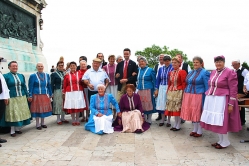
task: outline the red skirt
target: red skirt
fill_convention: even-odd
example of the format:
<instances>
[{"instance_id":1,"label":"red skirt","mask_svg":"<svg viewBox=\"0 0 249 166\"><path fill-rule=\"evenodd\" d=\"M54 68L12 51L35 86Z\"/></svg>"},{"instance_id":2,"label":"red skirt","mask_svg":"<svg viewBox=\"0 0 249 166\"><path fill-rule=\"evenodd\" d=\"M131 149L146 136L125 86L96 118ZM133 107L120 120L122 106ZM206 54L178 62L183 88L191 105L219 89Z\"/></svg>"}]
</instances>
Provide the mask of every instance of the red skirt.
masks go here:
<instances>
[{"instance_id":1,"label":"red skirt","mask_svg":"<svg viewBox=\"0 0 249 166\"><path fill-rule=\"evenodd\" d=\"M34 94L32 98L32 100L30 108L31 113L45 113L50 112L52 111L52 107L50 98L45 94Z\"/></svg>"},{"instance_id":2,"label":"red skirt","mask_svg":"<svg viewBox=\"0 0 249 166\"><path fill-rule=\"evenodd\" d=\"M170 111L166 110L165 113L166 116L180 116L181 115L181 111Z\"/></svg>"},{"instance_id":3,"label":"red skirt","mask_svg":"<svg viewBox=\"0 0 249 166\"><path fill-rule=\"evenodd\" d=\"M198 94L184 93L183 98L181 110L181 118L188 121L199 122L201 117L202 111L202 94Z\"/></svg>"},{"instance_id":4,"label":"red skirt","mask_svg":"<svg viewBox=\"0 0 249 166\"><path fill-rule=\"evenodd\" d=\"M76 113L83 112L85 110L83 109L64 109L64 110L67 114Z\"/></svg>"}]
</instances>

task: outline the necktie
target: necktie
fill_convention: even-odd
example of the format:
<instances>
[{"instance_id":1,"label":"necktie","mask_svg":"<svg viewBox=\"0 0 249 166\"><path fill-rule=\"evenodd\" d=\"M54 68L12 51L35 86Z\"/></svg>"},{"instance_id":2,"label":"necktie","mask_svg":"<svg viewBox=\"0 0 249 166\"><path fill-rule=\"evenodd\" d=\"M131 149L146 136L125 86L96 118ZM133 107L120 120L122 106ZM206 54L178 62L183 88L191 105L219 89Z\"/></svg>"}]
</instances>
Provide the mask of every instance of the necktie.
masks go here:
<instances>
[{"instance_id":1,"label":"necktie","mask_svg":"<svg viewBox=\"0 0 249 166\"><path fill-rule=\"evenodd\" d=\"M128 63L129 62L125 61L125 65L123 73L123 79L127 79L127 75Z\"/></svg>"},{"instance_id":2,"label":"necktie","mask_svg":"<svg viewBox=\"0 0 249 166\"><path fill-rule=\"evenodd\" d=\"M0 95L2 92L2 83L0 78Z\"/></svg>"}]
</instances>

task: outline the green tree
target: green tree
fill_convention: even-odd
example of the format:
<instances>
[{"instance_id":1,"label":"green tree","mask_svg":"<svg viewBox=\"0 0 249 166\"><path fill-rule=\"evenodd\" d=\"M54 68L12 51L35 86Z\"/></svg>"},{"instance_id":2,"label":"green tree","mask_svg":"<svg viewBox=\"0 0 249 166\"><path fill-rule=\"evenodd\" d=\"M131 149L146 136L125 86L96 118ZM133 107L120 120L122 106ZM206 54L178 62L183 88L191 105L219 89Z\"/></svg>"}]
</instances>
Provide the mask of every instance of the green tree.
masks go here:
<instances>
[{"instance_id":1,"label":"green tree","mask_svg":"<svg viewBox=\"0 0 249 166\"><path fill-rule=\"evenodd\" d=\"M249 66L248 66L247 62L244 61L242 64L242 68L243 67L249 70Z\"/></svg>"},{"instance_id":2,"label":"green tree","mask_svg":"<svg viewBox=\"0 0 249 166\"><path fill-rule=\"evenodd\" d=\"M184 61L189 63L190 67L193 68L193 66L192 61L189 61L187 55L183 53L184 52L177 49L170 50L169 47L165 46L161 47L154 44L150 47L146 47L143 51L136 51L135 55L137 56L139 55L143 56L147 59L149 67L153 67L152 68L158 63L158 56L161 54L167 54L171 56L171 57L175 57L177 54L181 54L183 57Z\"/></svg>"}]
</instances>

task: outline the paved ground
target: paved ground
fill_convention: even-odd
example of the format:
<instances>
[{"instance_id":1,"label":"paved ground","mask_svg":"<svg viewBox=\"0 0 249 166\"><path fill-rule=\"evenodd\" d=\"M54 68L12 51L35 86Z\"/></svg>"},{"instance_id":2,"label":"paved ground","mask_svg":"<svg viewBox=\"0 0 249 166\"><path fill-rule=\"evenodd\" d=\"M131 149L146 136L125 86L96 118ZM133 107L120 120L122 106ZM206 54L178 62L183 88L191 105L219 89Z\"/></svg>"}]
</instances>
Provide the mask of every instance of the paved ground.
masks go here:
<instances>
[{"instance_id":1,"label":"paved ground","mask_svg":"<svg viewBox=\"0 0 249 166\"><path fill-rule=\"evenodd\" d=\"M55 123L56 117L53 116L46 119L48 128L41 131L36 130L34 121L31 125L22 128L23 133L14 138L7 134L0 136L8 140L0 149L0 165L37 165L35 166L43 165L47 166L54 165L58 166L65 165L109 165L107 166L144 165L152 166L161 165L200 165L213 166L222 165L226 166L233 165L249 165L249 143L239 143L240 139L249 138L249 131L246 131L246 125L240 133L230 133L231 146L226 149L218 150L213 148L210 144L217 141L217 135L205 130L202 138L195 138L188 136L191 131L192 124L188 122L182 125L182 131L174 132L165 127L158 127L158 123L154 121L150 129L146 132L142 134L127 134L115 132L114 134L105 135L101 136L93 134L84 130L82 125L75 127L69 124L59 126ZM247 122L249 122L249 112L247 112ZM70 115L66 117L70 120Z\"/></svg>"}]
</instances>

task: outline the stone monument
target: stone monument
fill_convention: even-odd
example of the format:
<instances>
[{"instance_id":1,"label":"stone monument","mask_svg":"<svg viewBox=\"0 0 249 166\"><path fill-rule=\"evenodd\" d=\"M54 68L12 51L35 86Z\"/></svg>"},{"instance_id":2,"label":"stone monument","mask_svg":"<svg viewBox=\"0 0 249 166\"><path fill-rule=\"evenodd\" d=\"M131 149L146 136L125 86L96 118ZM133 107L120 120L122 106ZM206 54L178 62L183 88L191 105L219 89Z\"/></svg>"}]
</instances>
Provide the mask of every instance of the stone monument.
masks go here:
<instances>
[{"instance_id":1,"label":"stone monument","mask_svg":"<svg viewBox=\"0 0 249 166\"><path fill-rule=\"evenodd\" d=\"M0 0L0 70L3 74L9 72L8 67L8 63L13 60L18 61L18 72L23 74L27 77L32 73L36 72L36 63L41 61L44 65L44 71L48 70L47 62L42 52L43 44L40 37L40 30L42 30L43 21L41 15L42 9L46 7L47 3L43 0Z\"/></svg>"}]
</instances>

